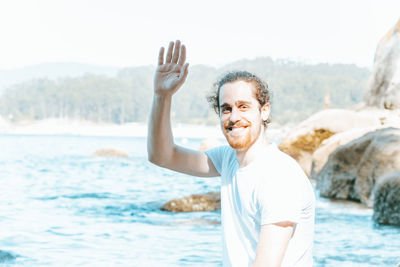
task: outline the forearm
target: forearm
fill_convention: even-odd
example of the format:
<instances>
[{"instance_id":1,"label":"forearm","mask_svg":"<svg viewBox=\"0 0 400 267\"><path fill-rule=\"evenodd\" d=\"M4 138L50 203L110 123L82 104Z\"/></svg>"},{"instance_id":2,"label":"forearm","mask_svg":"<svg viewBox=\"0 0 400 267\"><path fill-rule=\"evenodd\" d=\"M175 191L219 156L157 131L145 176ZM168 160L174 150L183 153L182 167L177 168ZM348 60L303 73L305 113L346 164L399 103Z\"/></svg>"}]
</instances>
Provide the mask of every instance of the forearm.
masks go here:
<instances>
[{"instance_id":1,"label":"forearm","mask_svg":"<svg viewBox=\"0 0 400 267\"><path fill-rule=\"evenodd\" d=\"M147 143L148 155L148 159L153 163L159 165L163 165L173 156L174 146L173 137L171 127L170 112L171 109L172 95L164 95L154 94L153 101L150 118L148 126L148 136Z\"/></svg>"},{"instance_id":2,"label":"forearm","mask_svg":"<svg viewBox=\"0 0 400 267\"><path fill-rule=\"evenodd\" d=\"M262 267L260 266L276 267L281 266L281 264L287 249L289 241L293 233L294 223L286 221L276 223L263 225L261 227L259 239L256 252L256 257L252 267Z\"/></svg>"}]
</instances>

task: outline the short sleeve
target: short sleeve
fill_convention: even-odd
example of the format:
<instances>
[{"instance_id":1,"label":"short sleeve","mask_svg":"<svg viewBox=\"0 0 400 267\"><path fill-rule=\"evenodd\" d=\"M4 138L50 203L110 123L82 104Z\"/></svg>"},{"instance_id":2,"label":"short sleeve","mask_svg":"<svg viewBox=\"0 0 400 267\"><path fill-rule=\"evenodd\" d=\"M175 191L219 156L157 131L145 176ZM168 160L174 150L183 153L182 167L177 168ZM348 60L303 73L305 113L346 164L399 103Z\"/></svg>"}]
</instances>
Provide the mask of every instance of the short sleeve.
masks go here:
<instances>
[{"instance_id":1,"label":"short sleeve","mask_svg":"<svg viewBox=\"0 0 400 267\"><path fill-rule=\"evenodd\" d=\"M222 175L222 169L224 162L224 158L226 158L227 147L225 146L219 146L221 147L216 147L205 151L206 154L210 159L213 162L214 166L220 175Z\"/></svg>"},{"instance_id":2,"label":"short sleeve","mask_svg":"<svg viewBox=\"0 0 400 267\"><path fill-rule=\"evenodd\" d=\"M289 178L290 182L283 177L279 180L279 178L264 184L259 188L258 197L258 204L261 214L261 225L287 221L295 223L299 223L302 210L303 198L304 191L291 182L294 180Z\"/></svg>"}]
</instances>

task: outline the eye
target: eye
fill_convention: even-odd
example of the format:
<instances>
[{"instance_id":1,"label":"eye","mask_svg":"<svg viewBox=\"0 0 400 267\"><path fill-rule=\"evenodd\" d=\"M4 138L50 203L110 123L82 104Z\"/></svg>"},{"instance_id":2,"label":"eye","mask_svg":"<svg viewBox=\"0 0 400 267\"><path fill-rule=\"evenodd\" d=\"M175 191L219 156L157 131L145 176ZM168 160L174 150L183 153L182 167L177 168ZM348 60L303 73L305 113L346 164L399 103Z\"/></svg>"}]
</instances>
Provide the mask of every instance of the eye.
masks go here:
<instances>
[{"instance_id":1,"label":"eye","mask_svg":"<svg viewBox=\"0 0 400 267\"><path fill-rule=\"evenodd\" d=\"M248 105L244 104L243 104L239 106L239 109L244 110L246 110L250 107Z\"/></svg>"},{"instance_id":2,"label":"eye","mask_svg":"<svg viewBox=\"0 0 400 267\"><path fill-rule=\"evenodd\" d=\"M229 107L223 107L221 110L222 114L229 114L231 110L231 108Z\"/></svg>"}]
</instances>

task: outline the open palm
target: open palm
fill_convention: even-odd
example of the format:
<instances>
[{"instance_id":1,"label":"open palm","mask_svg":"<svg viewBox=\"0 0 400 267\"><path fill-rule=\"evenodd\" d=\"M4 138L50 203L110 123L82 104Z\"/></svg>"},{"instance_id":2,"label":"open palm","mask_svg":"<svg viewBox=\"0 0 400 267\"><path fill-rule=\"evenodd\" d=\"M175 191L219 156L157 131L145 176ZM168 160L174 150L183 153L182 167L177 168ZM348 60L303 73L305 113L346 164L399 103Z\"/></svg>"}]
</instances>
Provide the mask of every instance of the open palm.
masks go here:
<instances>
[{"instance_id":1,"label":"open palm","mask_svg":"<svg viewBox=\"0 0 400 267\"><path fill-rule=\"evenodd\" d=\"M175 93L184 82L187 76L188 72L188 63L185 63L186 57L186 49L184 45L181 45L179 40L174 43L170 42L164 63L164 48L162 47L159 53L158 64L155 75L154 81L155 93L160 94L171 94Z\"/></svg>"}]
</instances>

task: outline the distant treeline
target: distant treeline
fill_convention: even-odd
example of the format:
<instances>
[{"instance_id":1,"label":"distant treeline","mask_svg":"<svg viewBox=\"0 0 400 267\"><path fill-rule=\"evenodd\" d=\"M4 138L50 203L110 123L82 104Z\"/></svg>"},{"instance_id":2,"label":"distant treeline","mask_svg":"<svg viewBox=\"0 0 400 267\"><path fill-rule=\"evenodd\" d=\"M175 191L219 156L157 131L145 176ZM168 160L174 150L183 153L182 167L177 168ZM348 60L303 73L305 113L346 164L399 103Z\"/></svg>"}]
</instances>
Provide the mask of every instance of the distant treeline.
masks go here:
<instances>
[{"instance_id":1,"label":"distant treeline","mask_svg":"<svg viewBox=\"0 0 400 267\"><path fill-rule=\"evenodd\" d=\"M212 90L213 83L224 73L230 70L246 70L257 74L268 83L272 93L272 120L279 123L296 122L304 119L313 113L324 108L324 94L330 94L331 107L336 108L348 107L361 101L369 74L367 69L351 65L337 64L333 65L325 64L310 65L284 60L273 61L269 58L259 58L252 60L242 60L217 69L201 65L192 66L189 70L189 75L185 84L177 93L173 101L172 117L174 122L197 123L216 123L217 117L207 102L206 97ZM38 120L48 118L60 118L83 119L98 122L124 123L129 122L142 122L147 121L152 100L154 67L150 66L123 69L114 77L90 74L75 78L64 78L55 80L45 79L38 79L29 81L9 87L0 97L0 115L13 121L28 120Z\"/></svg>"}]
</instances>

